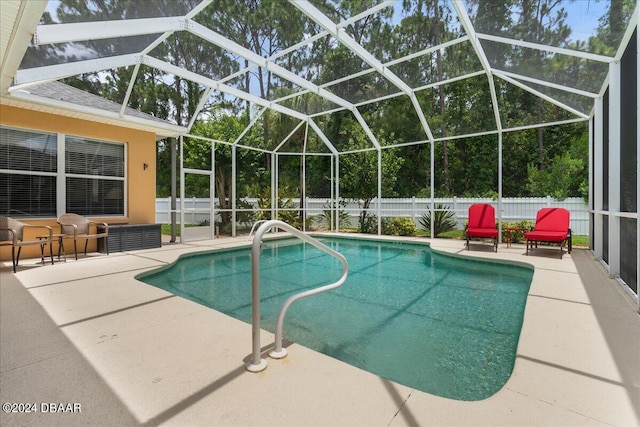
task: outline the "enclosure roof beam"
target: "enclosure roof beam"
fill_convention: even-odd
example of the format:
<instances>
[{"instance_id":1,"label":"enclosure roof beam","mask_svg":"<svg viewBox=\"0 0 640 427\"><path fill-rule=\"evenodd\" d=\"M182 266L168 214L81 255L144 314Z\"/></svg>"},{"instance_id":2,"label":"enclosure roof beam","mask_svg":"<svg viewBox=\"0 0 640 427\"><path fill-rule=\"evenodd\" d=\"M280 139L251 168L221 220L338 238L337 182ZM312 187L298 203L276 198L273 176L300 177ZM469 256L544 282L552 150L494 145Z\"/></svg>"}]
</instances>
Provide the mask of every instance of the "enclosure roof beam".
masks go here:
<instances>
[{"instance_id":1,"label":"enclosure roof beam","mask_svg":"<svg viewBox=\"0 0 640 427\"><path fill-rule=\"evenodd\" d=\"M511 128L506 128L501 131L503 132L512 132L530 129L535 129L540 128L557 126L582 122L588 121L590 118L576 118L574 119L570 119L551 122L545 123L541 123L529 125L519 126Z\"/></svg>"},{"instance_id":2,"label":"enclosure roof beam","mask_svg":"<svg viewBox=\"0 0 640 427\"><path fill-rule=\"evenodd\" d=\"M127 54L118 56L94 59L70 63L66 63L19 70L16 73L14 80L15 85L10 90L18 90L31 85L57 80L75 75L89 73L135 65L142 62L142 55L138 54Z\"/></svg>"},{"instance_id":3,"label":"enclosure roof beam","mask_svg":"<svg viewBox=\"0 0 640 427\"><path fill-rule=\"evenodd\" d=\"M211 87L221 92L235 97L273 110L301 120L305 120L307 116L296 111L275 103L271 102L259 97L229 86L185 69L168 63L152 57L144 56L144 63L157 69L168 73L173 74L202 85L206 87Z\"/></svg>"},{"instance_id":4,"label":"enclosure roof beam","mask_svg":"<svg viewBox=\"0 0 640 427\"><path fill-rule=\"evenodd\" d=\"M308 1L304 0L288 0L307 16L327 31L339 41L364 61L370 65L384 77L408 95L411 93L411 88L389 69L385 67L382 63L353 39L344 29L337 25Z\"/></svg>"},{"instance_id":5,"label":"enclosure roof beam","mask_svg":"<svg viewBox=\"0 0 640 427\"><path fill-rule=\"evenodd\" d=\"M636 5L633 13L630 19L629 25L628 25L621 41L618 46L618 51L616 52L615 59L616 62L621 60L623 55L634 32L637 28L640 20L640 2L636 1Z\"/></svg>"},{"instance_id":6,"label":"enclosure roof beam","mask_svg":"<svg viewBox=\"0 0 640 427\"><path fill-rule=\"evenodd\" d=\"M241 140L248 132L258 121L266 111L267 109L264 107L262 107L248 125L245 128L238 136L235 140L234 139L233 145L239 145L239 144Z\"/></svg>"},{"instance_id":7,"label":"enclosure roof beam","mask_svg":"<svg viewBox=\"0 0 640 427\"><path fill-rule=\"evenodd\" d=\"M136 64L135 68L132 74L128 88L124 99L122 103L122 112L126 109L138 75L140 67L140 64ZM142 50L141 54L146 55L154 49L164 41L176 31L167 31L159 37L153 42L149 44L146 48ZM192 117L188 126L188 129L192 129L191 128L199 111L200 110L196 110ZM195 12L196 8L191 12Z\"/></svg>"},{"instance_id":8,"label":"enclosure roof beam","mask_svg":"<svg viewBox=\"0 0 640 427\"><path fill-rule=\"evenodd\" d=\"M120 112L120 116L123 117L129 102L130 97L133 91L134 86L140 69L141 64L137 63L134 67L123 101L121 105ZM188 125L188 129L192 128Z\"/></svg>"},{"instance_id":9,"label":"enclosure roof beam","mask_svg":"<svg viewBox=\"0 0 640 427\"><path fill-rule=\"evenodd\" d=\"M511 72L498 69L493 69L492 71L494 75L502 77L512 77L510 78L521 80L555 89L574 94L590 98L596 98L600 95L590 92L565 86L548 82L538 79Z\"/></svg>"},{"instance_id":10,"label":"enclosure roof beam","mask_svg":"<svg viewBox=\"0 0 640 427\"><path fill-rule=\"evenodd\" d=\"M442 43L438 45L427 48L422 50L384 63L384 67L389 67L406 61L421 57L439 50L445 49L451 46L465 42L469 40L469 36L465 35L455 39Z\"/></svg>"},{"instance_id":11,"label":"enclosure roof beam","mask_svg":"<svg viewBox=\"0 0 640 427\"><path fill-rule=\"evenodd\" d=\"M215 32L193 21L189 21L187 30L191 33L247 60L261 66L282 78L291 82L339 105L349 109L353 107L353 104L323 89L288 70L272 62Z\"/></svg>"},{"instance_id":12,"label":"enclosure roof beam","mask_svg":"<svg viewBox=\"0 0 640 427\"><path fill-rule=\"evenodd\" d=\"M273 151L278 152L281 147L292 137L303 124L305 124L305 121L300 121L292 130L277 146Z\"/></svg>"},{"instance_id":13,"label":"enclosure roof beam","mask_svg":"<svg viewBox=\"0 0 640 427\"><path fill-rule=\"evenodd\" d=\"M483 48L480 43L478 37L467 13L464 5L461 0L453 0L452 2L465 31L469 37L469 40L485 71L486 72L490 89L493 109L496 123L498 130L502 130L502 126L497 99L494 80L493 79L492 68L485 53Z\"/></svg>"},{"instance_id":14,"label":"enclosure roof beam","mask_svg":"<svg viewBox=\"0 0 640 427\"><path fill-rule=\"evenodd\" d=\"M285 56L329 35L329 32L325 30L306 38L302 41L275 53L266 59L267 61L272 62L280 57ZM357 21L365 18L370 15L375 13L379 10L388 7L393 4L396 0L387 0L357 15L351 17L337 24L340 27L345 27ZM258 64L252 64L222 79L221 82L225 82L250 71L258 67ZM355 75L350 76L355 78ZM323 88L323 85L318 86Z\"/></svg>"},{"instance_id":15,"label":"enclosure roof beam","mask_svg":"<svg viewBox=\"0 0 640 427\"><path fill-rule=\"evenodd\" d=\"M307 1L289 1L293 4L312 20L329 32L337 39L349 49L407 95L411 98L412 103L417 113L422 126L430 139L433 139L429 126L411 88L402 80L370 53L360 45L342 28L336 25L325 15ZM356 107L351 110L365 131L365 132L376 148L380 150L380 145Z\"/></svg>"},{"instance_id":16,"label":"enclosure roof beam","mask_svg":"<svg viewBox=\"0 0 640 427\"><path fill-rule=\"evenodd\" d=\"M364 119L357 108L354 108L352 111L356 119L362 127L368 137L376 149L380 149L381 147L377 139Z\"/></svg>"},{"instance_id":17,"label":"enclosure roof beam","mask_svg":"<svg viewBox=\"0 0 640 427\"><path fill-rule=\"evenodd\" d=\"M142 55L146 55L176 31L185 30L189 21L182 17L160 17L153 18L76 23L41 25L37 27L34 36L35 45L73 42L120 37L127 37L159 33L163 34L139 53ZM140 64L137 64L131 79L121 107L121 116L126 108L133 89ZM192 10L186 17L193 17L211 1L205 1ZM197 111L191 119L190 129L197 115Z\"/></svg>"},{"instance_id":18,"label":"enclosure roof beam","mask_svg":"<svg viewBox=\"0 0 640 427\"><path fill-rule=\"evenodd\" d=\"M311 118L308 118L307 121L311 127L316 133L321 140L325 145L330 150L333 155L337 156L340 154L339 153L335 147L331 142L326 136L324 133Z\"/></svg>"},{"instance_id":19,"label":"enclosure roof beam","mask_svg":"<svg viewBox=\"0 0 640 427\"><path fill-rule=\"evenodd\" d=\"M78 23L43 25L39 26L36 31L36 44L45 44L92 40L160 33L170 34L175 31L187 31L248 60L253 63L266 69L283 78L320 96L346 108L353 108L351 103L325 90L282 67L239 45L190 19L182 17L164 17L160 18L154 18ZM145 53L150 50L146 48Z\"/></svg>"},{"instance_id":20,"label":"enclosure roof beam","mask_svg":"<svg viewBox=\"0 0 640 427\"><path fill-rule=\"evenodd\" d=\"M419 92L430 88L434 88L444 84L447 84L483 75L486 75L486 73L483 69L479 71L473 72L463 75L446 79L447 80L442 80L430 83L426 85L414 88L414 92Z\"/></svg>"},{"instance_id":21,"label":"enclosure roof beam","mask_svg":"<svg viewBox=\"0 0 640 427\"><path fill-rule=\"evenodd\" d=\"M190 131L193 126L195 122L197 117L204 107L210 96L213 89L212 87L207 87L204 92L200 99L198 104L191 118L187 127L188 127L189 131Z\"/></svg>"},{"instance_id":22,"label":"enclosure roof beam","mask_svg":"<svg viewBox=\"0 0 640 427\"><path fill-rule=\"evenodd\" d=\"M418 116L420 122L426 134L429 141L432 142L434 138L432 132L420 105L414 92L410 92L409 96L413 106Z\"/></svg>"},{"instance_id":23,"label":"enclosure roof beam","mask_svg":"<svg viewBox=\"0 0 640 427\"><path fill-rule=\"evenodd\" d=\"M189 135L183 135L193 139L197 139L214 143L225 145L231 147L235 146L245 149L262 153L266 153L273 154L272 151L263 148L255 147L250 146L241 144L235 144L231 142L204 137L197 135L187 134Z\"/></svg>"},{"instance_id":24,"label":"enclosure roof beam","mask_svg":"<svg viewBox=\"0 0 640 427\"><path fill-rule=\"evenodd\" d=\"M510 128L505 128L500 131L496 129L473 133L434 138L434 143L437 143L454 140L469 144L468 140L475 137L493 135L498 135L499 133L503 133L533 129L584 122L589 120L589 118L575 118L559 121L521 126ZM430 142L428 141L422 140L389 145L381 148L384 149L390 149L409 146L420 145ZM371 148L345 151L340 154L345 154L375 150L375 148Z\"/></svg>"},{"instance_id":25,"label":"enclosure roof beam","mask_svg":"<svg viewBox=\"0 0 640 427\"><path fill-rule=\"evenodd\" d=\"M44 67L20 70L16 74L16 85L9 90L13 92L24 89L29 86L72 76L78 74L103 71L109 69L130 66L142 63L168 73L173 74L233 96L305 121L307 116L291 109L229 86L185 69L146 55L131 54L126 55L82 61L68 64L61 64Z\"/></svg>"},{"instance_id":26,"label":"enclosure roof beam","mask_svg":"<svg viewBox=\"0 0 640 427\"><path fill-rule=\"evenodd\" d=\"M613 62L614 58L602 55L594 54L577 50L557 47L553 46L513 39L497 36L479 33L477 33L478 40L480 39L497 42L502 44L518 46L548 52L575 57L605 63L609 63Z\"/></svg>"},{"instance_id":27,"label":"enclosure roof beam","mask_svg":"<svg viewBox=\"0 0 640 427\"><path fill-rule=\"evenodd\" d=\"M21 1L16 12L16 20L14 24L11 28L3 28L0 52L0 95L6 94L11 86L14 75L16 71L19 67L28 48L34 26L38 23L48 3L44 1ZM0 7L4 11L4 7Z\"/></svg>"},{"instance_id":28,"label":"enclosure roof beam","mask_svg":"<svg viewBox=\"0 0 640 427\"><path fill-rule=\"evenodd\" d=\"M184 17L159 17L153 18L84 22L43 25L38 26L34 34L34 43L38 45L64 43L122 37L127 37L161 33L172 31L185 30L187 23Z\"/></svg>"},{"instance_id":29,"label":"enclosure roof beam","mask_svg":"<svg viewBox=\"0 0 640 427\"><path fill-rule=\"evenodd\" d=\"M176 16L132 19L99 21L38 25L33 36L35 45L51 44L102 39L120 37L126 37L185 30L189 21L208 6L213 0L204 0L183 17Z\"/></svg>"},{"instance_id":30,"label":"enclosure roof beam","mask_svg":"<svg viewBox=\"0 0 640 427\"><path fill-rule=\"evenodd\" d=\"M524 90L537 96L569 112L585 119L589 119L588 115L587 115L569 106L530 87L518 81L507 76L499 76L497 73L496 76L500 77L506 81L514 85L519 87Z\"/></svg>"},{"instance_id":31,"label":"enclosure roof beam","mask_svg":"<svg viewBox=\"0 0 640 427\"><path fill-rule=\"evenodd\" d=\"M383 64L383 67L387 68L425 55L469 40L468 36L465 36L449 41L397 59L395 59ZM377 72L376 68L368 68L361 71L319 85L320 88L325 88L369 74ZM476 73L472 73L457 77L447 79L442 81L442 83L447 83L470 77L478 73L485 74L484 70ZM428 87L439 85L441 83L437 82L420 88L410 89L413 92L421 90ZM364 105L373 101L364 101L353 105ZM398 94L406 94L406 91L399 88ZM327 33L326 31L322 33Z\"/></svg>"},{"instance_id":32,"label":"enclosure roof beam","mask_svg":"<svg viewBox=\"0 0 640 427\"><path fill-rule=\"evenodd\" d=\"M309 114L309 117L312 118L325 116L327 115L341 111L345 111L347 109L340 107L329 110L325 110L320 112Z\"/></svg>"}]
</instances>

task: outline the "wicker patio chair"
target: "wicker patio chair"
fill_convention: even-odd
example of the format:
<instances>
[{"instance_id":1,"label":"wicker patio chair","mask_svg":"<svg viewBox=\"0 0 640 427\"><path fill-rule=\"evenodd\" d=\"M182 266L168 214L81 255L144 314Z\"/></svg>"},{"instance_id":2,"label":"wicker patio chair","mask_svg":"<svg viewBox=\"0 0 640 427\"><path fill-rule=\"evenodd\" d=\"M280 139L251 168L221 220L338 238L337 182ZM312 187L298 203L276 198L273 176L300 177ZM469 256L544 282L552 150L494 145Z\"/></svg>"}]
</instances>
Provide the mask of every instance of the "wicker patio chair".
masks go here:
<instances>
[{"instance_id":1,"label":"wicker patio chair","mask_svg":"<svg viewBox=\"0 0 640 427\"><path fill-rule=\"evenodd\" d=\"M108 224L104 223L94 222L80 215L72 213L62 215L56 220L61 227L61 234L65 234L64 239L73 239L74 243L74 247L75 259L78 260L77 247L77 241L85 239L84 253L86 256L87 252L88 239L108 238ZM108 256L108 244L105 244L106 252Z\"/></svg>"},{"instance_id":2,"label":"wicker patio chair","mask_svg":"<svg viewBox=\"0 0 640 427\"><path fill-rule=\"evenodd\" d=\"M0 246L12 246L12 260L13 272L16 273L22 247L38 245L40 246L42 262L44 266L44 249L45 245L49 244L49 250L51 258L51 263L54 264L52 247L53 239L53 231L51 227L44 225L34 225L26 224L6 216L0 216ZM32 240L24 240L24 231L26 228L39 229L43 229L42 235ZM16 248L18 249L16 254Z\"/></svg>"}]
</instances>

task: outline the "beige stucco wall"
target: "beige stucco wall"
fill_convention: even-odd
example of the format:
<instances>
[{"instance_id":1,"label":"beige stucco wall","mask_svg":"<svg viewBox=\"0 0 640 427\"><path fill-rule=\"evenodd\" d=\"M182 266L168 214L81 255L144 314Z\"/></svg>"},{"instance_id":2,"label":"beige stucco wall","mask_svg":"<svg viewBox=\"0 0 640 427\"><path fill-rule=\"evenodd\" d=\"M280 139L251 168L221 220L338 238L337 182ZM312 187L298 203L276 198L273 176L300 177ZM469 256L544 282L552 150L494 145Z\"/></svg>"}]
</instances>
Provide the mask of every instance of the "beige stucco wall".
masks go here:
<instances>
[{"instance_id":1,"label":"beige stucco wall","mask_svg":"<svg viewBox=\"0 0 640 427\"><path fill-rule=\"evenodd\" d=\"M29 110L0 105L0 124L4 126L59 133L108 141L126 143L127 173L127 210L124 217L108 217L92 218L92 220L114 224L144 224L155 223L155 198L156 142L154 133L114 126ZM25 219L20 221L32 224L42 224L51 226L56 233L59 229L55 218L33 220ZM20 258L39 256L39 247L24 247ZM11 252L9 247L1 247L0 252L0 260L11 260ZM71 240L64 243L68 254L73 252ZM89 241L89 250L96 250L96 241ZM149 168L144 169L145 162Z\"/></svg>"}]
</instances>

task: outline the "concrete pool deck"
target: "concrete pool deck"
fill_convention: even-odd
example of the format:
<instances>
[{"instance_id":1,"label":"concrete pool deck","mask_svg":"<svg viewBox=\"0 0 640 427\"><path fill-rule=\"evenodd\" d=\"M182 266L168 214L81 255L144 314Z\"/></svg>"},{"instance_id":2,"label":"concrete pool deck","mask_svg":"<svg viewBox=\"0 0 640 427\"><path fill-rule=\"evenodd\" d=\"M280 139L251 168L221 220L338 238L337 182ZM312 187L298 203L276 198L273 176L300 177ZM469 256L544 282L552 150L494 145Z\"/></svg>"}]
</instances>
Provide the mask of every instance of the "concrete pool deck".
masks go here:
<instances>
[{"instance_id":1,"label":"concrete pool deck","mask_svg":"<svg viewBox=\"0 0 640 427\"><path fill-rule=\"evenodd\" d=\"M526 257L524 245L500 246L497 254L477 244L466 252L462 240L430 240L433 249L477 257L527 262L535 267L513 374L503 389L485 401L467 402L445 399L396 384L296 344L288 345L289 356L282 360L271 360L266 371L256 374L246 372L243 362L251 353L251 326L205 307L133 279L135 275L173 262L180 254L247 244L246 237L166 245L157 249L104 255L98 254L42 267L33 260L22 261L17 274L12 274L10 261L2 263L0 278L0 402L35 404L36 413L0 413L0 425L174 426L408 426L451 425L640 426L640 318L634 302L584 248L558 258L558 248ZM263 330L260 341L265 349L273 344L273 335Z\"/></svg>"}]
</instances>

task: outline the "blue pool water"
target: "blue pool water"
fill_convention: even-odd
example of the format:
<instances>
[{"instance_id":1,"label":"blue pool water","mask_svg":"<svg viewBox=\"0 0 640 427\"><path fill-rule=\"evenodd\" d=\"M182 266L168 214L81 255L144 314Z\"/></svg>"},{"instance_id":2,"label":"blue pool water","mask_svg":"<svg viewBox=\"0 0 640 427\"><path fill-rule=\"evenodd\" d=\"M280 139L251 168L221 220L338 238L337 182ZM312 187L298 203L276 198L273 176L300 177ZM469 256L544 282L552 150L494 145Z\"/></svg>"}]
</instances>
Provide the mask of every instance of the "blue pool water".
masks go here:
<instances>
[{"instance_id":1,"label":"blue pool water","mask_svg":"<svg viewBox=\"0 0 640 427\"><path fill-rule=\"evenodd\" d=\"M284 321L284 338L394 381L433 394L459 400L481 400L494 394L505 384L513 369L526 300L534 270L526 267L479 261L435 253L427 245L338 238L320 238L324 243L342 253L349 261L349 276L344 285L327 293L301 300L291 306ZM168 268L142 275L138 279L250 323L251 319L251 277L250 248L198 254L182 258ZM287 239L264 241L261 259L261 327L273 333L278 312L283 302L294 293L335 282L341 276L342 268L338 260L298 240ZM246 336L249 351L252 338Z\"/></svg>"}]
</instances>

